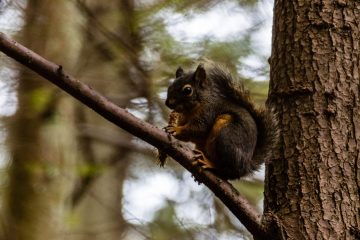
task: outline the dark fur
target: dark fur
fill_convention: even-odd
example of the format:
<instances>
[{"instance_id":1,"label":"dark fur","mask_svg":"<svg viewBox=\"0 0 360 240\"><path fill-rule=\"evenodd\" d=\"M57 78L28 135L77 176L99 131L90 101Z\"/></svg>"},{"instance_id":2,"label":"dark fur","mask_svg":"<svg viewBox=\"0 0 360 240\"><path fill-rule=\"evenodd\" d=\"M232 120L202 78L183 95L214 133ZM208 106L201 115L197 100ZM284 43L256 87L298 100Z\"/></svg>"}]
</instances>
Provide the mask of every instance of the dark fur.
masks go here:
<instances>
[{"instance_id":1,"label":"dark fur","mask_svg":"<svg viewBox=\"0 0 360 240\"><path fill-rule=\"evenodd\" d=\"M256 108L250 99L242 84L234 81L229 73L223 68L206 61L205 66L201 63L195 72L184 73L183 69L178 69L175 82L168 87L168 96L166 102L167 106L180 113L178 121L178 126L186 125L182 132L175 137L181 140L194 142L196 145L215 166L214 173L224 179L236 179L251 173L258 169L261 164L269 158L269 153L276 143L277 139L277 125L272 113L268 110ZM210 132L215 123L217 117L224 114L231 115L231 121L222 128L211 144L207 144ZM191 96L185 96L183 90L184 86L191 86L192 90Z\"/></svg>"}]
</instances>

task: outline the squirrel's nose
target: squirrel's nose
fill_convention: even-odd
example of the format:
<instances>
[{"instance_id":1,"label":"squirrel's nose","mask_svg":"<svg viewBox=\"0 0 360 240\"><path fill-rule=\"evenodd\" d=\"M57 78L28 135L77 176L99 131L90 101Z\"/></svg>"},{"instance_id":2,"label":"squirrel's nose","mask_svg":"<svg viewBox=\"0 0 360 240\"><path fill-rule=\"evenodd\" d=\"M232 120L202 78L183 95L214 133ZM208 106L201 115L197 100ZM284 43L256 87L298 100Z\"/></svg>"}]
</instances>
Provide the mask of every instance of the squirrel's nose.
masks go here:
<instances>
[{"instance_id":1,"label":"squirrel's nose","mask_svg":"<svg viewBox=\"0 0 360 240\"><path fill-rule=\"evenodd\" d=\"M173 99L166 99L165 103L167 107L171 108L169 109L174 109L175 105L175 100Z\"/></svg>"}]
</instances>

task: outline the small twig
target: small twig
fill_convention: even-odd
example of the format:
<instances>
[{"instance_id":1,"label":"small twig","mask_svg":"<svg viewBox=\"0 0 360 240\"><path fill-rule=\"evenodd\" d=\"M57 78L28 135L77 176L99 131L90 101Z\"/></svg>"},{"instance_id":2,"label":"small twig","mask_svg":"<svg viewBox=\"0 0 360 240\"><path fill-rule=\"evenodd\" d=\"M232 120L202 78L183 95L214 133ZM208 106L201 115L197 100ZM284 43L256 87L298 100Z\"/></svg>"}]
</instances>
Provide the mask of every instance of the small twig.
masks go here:
<instances>
[{"instance_id":1,"label":"small twig","mask_svg":"<svg viewBox=\"0 0 360 240\"><path fill-rule=\"evenodd\" d=\"M194 175L198 181L204 183L229 209L241 222L249 231L255 237L259 239L270 239L270 238L260 222L260 216L247 200L241 196L239 192L229 183L218 178L209 171L199 171L198 167L192 165L193 151L180 141L175 139L156 127L137 118L123 109L119 107L88 86L82 83L66 73L61 67L43 58L15 41L10 39L4 34L0 32L0 51L24 65L59 87L109 121L138 137L159 149L164 151Z\"/></svg>"}]
</instances>

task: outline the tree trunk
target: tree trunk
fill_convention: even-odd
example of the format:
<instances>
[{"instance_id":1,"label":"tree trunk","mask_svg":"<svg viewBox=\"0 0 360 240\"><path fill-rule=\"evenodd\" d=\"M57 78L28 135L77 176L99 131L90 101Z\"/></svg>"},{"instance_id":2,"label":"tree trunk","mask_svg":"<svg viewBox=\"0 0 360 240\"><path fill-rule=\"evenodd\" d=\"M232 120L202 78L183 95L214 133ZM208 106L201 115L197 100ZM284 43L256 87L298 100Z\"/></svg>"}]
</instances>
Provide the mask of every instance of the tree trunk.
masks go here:
<instances>
[{"instance_id":1,"label":"tree trunk","mask_svg":"<svg viewBox=\"0 0 360 240\"><path fill-rule=\"evenodd\" d=\"M135 97L151 97L145 94L150 90L148 86L148 73L141 67L142 39L139 28L132 25L137 24L135 4L133 0L99 1L94 0L85 2L78 2L78 6L84 15L86 20L85 36L81 54L83 57L80 71L84 81L90 79L90 84L115 99L118 106L129 106L131 99ZM86 184L79 184L81 191L80 201L77 201L75 213L81 217L81 223L74 227L71 232L78 232L82 229L90 229L80 235L75 235L68 239L95 239L99 240L104 239L109 240L123 238L128 234L129 225L124 218L121 202L123 202L123 185L128 176L129 166L135 162L130 160L132 150L121 146L115 147L110 147L104 151L104 143L99 143L90 139L87 147L81 149L89 156L86 160L86 164L97 164L101 166L107 166L101 174L84 176L81 182ZM131 142L132 136L122 131L115 126L104 121L91 111L87 109L78 113L81 117L79 128L88 125L95 131L100 129L107 130L103 134L115 139L120 139L126 142ZM109 31L105 35L102 29ZM108 71L110 66L113 71ZM117 21L112 20L116 16ZM88 159L94 158L93 162ZM109 23L108 19L112 19Z\"/></svg>"},{"instance_id":2,"label":"tree trunk","mask_svg":"<svg viewBox=\"0 0 360 240\"><path fill-rule=\"evenodd\" d=\"M277 223L281 230L278 234L284 239L355 239L360 225L360 202L359 198L360 184L360 128L359 69L360 65L359 50L360 2L353 0L346 1L340 0L295 1L275 0L271 68L271 76L269 100L279 114L280 127L282 131L279 149L275 150L275 156L272 162L266 164L265 207L264 222Z\"/></svg>"},{"instance_id":3,"label":"tree trunk","mask_svg":"<svg viewBox=\"0 0 360 240\"><path fill-rule=\"evenodd\" d=\"M7 207L6 222L6 239L22 240L63 239L64 221L64 205L70 186L73 169L71 167L76 157L76 148L74 131L70 130L74 128L72 120L72 110L73 102L68 102L64 99L60 99L57 90L45 83L34 74L24 69L19 71L17 88L18 98L18 106L17 113L10 119L9 138L10 153L12 160L9 170L9 180L6 202ZM28 46L53 60L60 59L68 70L76 58L77 48L73 41L68 41L70 36L74 37L74 19L68 16L76 16L74 5L68 1L28 0L25 12L25 25L21 33L23 40Z\"/></svg>"}]
</instances>

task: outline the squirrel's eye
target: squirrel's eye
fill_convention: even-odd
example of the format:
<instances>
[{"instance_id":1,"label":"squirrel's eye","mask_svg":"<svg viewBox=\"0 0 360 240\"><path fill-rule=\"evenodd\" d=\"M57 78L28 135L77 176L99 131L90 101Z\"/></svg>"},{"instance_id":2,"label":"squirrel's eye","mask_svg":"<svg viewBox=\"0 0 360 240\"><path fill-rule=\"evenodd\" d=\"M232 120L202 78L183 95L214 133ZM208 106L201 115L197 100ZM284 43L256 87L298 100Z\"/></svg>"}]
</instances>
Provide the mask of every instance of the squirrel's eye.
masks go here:
<instances>
[{"instance_id":1,"label":"squirrel's eye","mask_svg":"<svg viewBox=\"0 0 360 240\"><path fill-rule=\"evenodd\" d=\"M193 91L191 86L189 85L185 85L182 90L182 93L187 96L190 96L191 95Z\"/></svg>"}]
</instances>

